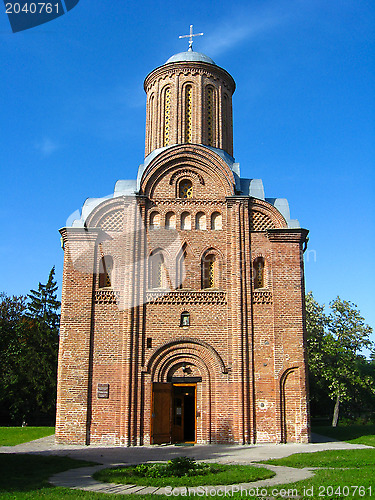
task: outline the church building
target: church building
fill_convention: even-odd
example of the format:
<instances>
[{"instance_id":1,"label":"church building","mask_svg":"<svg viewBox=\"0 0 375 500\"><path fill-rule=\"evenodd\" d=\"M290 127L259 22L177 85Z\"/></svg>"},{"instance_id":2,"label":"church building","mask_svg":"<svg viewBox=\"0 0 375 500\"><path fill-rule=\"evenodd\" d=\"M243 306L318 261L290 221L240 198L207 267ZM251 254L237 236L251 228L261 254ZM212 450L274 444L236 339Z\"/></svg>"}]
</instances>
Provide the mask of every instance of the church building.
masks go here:
<instances>
[{"instance_id":1,"label":"church building","mask_svg":"<svg viewBox=\"0 0 375 500\"><path fill-rule=\"evenodd\" d=\"M144 82L146 101L145 157L135 181L118 180L111 197L86 199L80 217L61 230L64 259L58 380L56 438L58 443L130 445L173 443L306 443L309 438L305 336L303 252L306 248L308 231L290 218L287 199L265 198L262 180L241 178L239 165L233 155L232 97L236 87L232 76L206 55L192 50L192 31L188 51L174 55L148 74Z\"/></svg>"}]
</instances>

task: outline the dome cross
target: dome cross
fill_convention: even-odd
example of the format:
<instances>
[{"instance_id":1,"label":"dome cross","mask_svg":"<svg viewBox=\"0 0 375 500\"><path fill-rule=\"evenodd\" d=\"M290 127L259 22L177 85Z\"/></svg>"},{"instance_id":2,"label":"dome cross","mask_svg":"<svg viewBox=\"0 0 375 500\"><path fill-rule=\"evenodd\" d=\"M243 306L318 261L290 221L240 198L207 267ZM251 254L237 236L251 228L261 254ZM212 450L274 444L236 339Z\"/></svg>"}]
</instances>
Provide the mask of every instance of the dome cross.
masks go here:
<instances>
[{"instance_id":1,"label":"dome cross","mask_svg":"<svg viewBox=\"0 0 375 500\"><path fill-rule=\"evenodd\" d=\"M193 37L196 36L201 36L205 34L203 33L198 33L194 34L193 31L193 25L190 25L190 34L188 35L182 35L178 37L181 38L189 38L189 46L188 51L193 51L192 44L193 46Z\"/></svg>"}]
</instances>

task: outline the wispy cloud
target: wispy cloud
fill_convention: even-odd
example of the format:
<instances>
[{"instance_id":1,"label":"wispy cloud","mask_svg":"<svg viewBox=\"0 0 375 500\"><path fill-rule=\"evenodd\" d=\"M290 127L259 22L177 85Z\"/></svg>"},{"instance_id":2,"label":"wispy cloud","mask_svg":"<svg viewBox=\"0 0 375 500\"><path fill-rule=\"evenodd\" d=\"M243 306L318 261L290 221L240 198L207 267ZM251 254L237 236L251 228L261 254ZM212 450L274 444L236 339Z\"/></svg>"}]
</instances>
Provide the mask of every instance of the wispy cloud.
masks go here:
<instances>
[{"instance_id":1,"label":"wispy cloud","mask_svg":"<svg viewBox=\"0 0 375 500\"><path fill-rule=\"evenodd\" d=\"M129 84L128 86L117 85L112 87L107 87L99 89L92 88L83 96L79 96L68 105L66 117L65 130L68 134L73 131L77 133L91 134L102 139L113 141L123 140L138 133L136 129L140 120L142 131L144 113L138 110L144 109L146 100L141 84L138 82L137 86Z\"/></svg>"},{"instance_id":2,"label":"wispy cloud","mask_svg":"<svg viewBox=\"0 0 375 500\"><path fill-rule=\"evenodd\" d=\"M44 137L43 139L35 144L35 149L40 152L43 157L48 157L60 148L60 145L55 141L47 137Z\"/></svg>"},{"instance_id":3,"label":"wispy cloud","mask_svg":"<svg viewBox=\"0 0 375 500\"><path fill-rule=\"evenodd\" d=\"M230 18L226 18L222 23L216 24L212 31L205 38L201 45L202 51L213 57L220 55L247 40L255 39L265 34L284 22L288 16L285 12L281 13L277 8L273 11L253 12L245 11Z\"/></svg>"}]
</instances>

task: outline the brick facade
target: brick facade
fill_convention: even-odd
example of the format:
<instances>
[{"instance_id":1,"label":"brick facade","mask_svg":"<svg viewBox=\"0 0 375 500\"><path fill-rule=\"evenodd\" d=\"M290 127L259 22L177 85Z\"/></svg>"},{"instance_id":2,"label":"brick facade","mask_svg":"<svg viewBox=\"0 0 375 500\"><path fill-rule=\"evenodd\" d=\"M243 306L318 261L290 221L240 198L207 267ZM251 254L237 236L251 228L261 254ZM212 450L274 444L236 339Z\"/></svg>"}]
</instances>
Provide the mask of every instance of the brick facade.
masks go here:
<instances>
[{"instance_id":1,"label":"brick facade","mask_svg":"<svg viewBox=\"0 0 375 500\"><path fill-rule=\"evenodd\" d=\"M303 254L306 244L307 231L294 226L272 203L243 190L233 158L232 117L232 96L235 86L232 76L212 62L184 60L183 53L181 60L167 63L151 72L144 81L147 98L146 127L146 159L139 171L137 189L120 191L83 211L82 220L61 231L65 251L59 360L56 440L63 443L135 445L188 441L210 443L306 442L309 437L306 379Z\"/></svg>"}]
</instances>

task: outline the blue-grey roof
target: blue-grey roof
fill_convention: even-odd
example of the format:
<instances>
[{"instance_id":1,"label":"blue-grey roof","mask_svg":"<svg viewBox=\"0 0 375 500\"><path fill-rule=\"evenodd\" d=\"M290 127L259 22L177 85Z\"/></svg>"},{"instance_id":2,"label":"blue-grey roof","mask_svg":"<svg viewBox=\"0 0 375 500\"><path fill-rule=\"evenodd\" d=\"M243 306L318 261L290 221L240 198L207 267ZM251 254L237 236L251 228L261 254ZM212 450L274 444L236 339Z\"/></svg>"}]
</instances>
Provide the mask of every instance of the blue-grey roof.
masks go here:
<instances>
[{"instance_id":1,"label":"blue-grey roof","mask_svg":"<svg viewBox=\"0 0 375 500\"><path fill-rule=\"evenodd\" d=\"M204 62L209 63L215 65L215 63L211 58L206 55L202 53L196 52L192 50L187 51L179 53L172 56L167 60L165 64L176 62L185 61L193 61Z\"/></svg>"}]
</instances>

